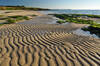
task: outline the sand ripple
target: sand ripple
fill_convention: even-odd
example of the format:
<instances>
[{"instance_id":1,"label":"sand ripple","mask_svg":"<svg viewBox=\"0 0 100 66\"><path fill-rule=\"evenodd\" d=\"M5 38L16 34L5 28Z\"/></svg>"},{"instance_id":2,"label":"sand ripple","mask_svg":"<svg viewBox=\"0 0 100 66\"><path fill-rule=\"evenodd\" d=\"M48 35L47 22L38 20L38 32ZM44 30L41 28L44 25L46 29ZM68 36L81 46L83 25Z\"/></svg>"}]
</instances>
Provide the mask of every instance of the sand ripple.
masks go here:
<instances>
[{"instance_id":1,"label":"sand ripple","mask_svg":"<svg viewBox=\"0 0 100 66\"><path fill-rule=\"evenodd\" d=\"M0 31L0 66L99 66L100 64L100 40L98 39L93 38L89 37L79 36L76 35L68 32L72 28L66 28L66 26L56 25L37 25L17 24L10 24L12 25L7 25L1 26Z\"/></svg>"}]
</instances>

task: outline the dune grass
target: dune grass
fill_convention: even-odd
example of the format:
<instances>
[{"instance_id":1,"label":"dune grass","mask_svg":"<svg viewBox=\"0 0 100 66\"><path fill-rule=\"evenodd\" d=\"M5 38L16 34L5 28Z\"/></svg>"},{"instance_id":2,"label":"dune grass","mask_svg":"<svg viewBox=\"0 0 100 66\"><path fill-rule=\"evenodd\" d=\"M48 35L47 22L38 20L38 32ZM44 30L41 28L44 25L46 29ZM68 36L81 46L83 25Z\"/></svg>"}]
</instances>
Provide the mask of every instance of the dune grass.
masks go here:
<instances>
[{"instance_id":1,"label":"dune grass","mask_svg":"<svg viewBox=\"0 0 100 66\"><path fill-rule=\"evenodd\" d=\"M2 48L0 48L0 53L2 50Z\"/></svg>"},{"instance_id":2,"label":"dune grass","mask_svg":"<svg viewBox=\"0 0 100 66\"><path fill-rule=\"evenodd\" d=\"M1 26L5 24L0 24L0 26Z\"/></svg>"},{"instance_id":3,"label":"dune grass","mask_svg":"<svg viewBox=\"0 0 100 66\"><path fill-rule=\"evenodd\" d=\"M12 24L22 20L27 20L31 19L27 16L24 16L19 15L15 16L9 16L2 19L7 21L6 22L1 24L0 25L1 26L5 24Z\"/></svg>"},{"instance_id":4,"label":"dune grass","mask_svg":"<svg viewBox=\"0 0 100 66\"><path fill-rule=\"evenodd\" d=\"M31 19L27 16L24 16L19 15L15 16L8 16L7 22L8 24L12 23L16 23L18 21L23 20L27 20Z\"/></svg>"},{"instance_id":5,"label":"dune grass","mask_svg":"<svg viewBox=\"0 0 100 66\"><path fill-rule=\"evenodd\" d=\"M14 19L9 18L5 24L9 24L16 23L16 20Z\"/></svg>"},{"instance_id":6,"label":"dune grass","mask_svg":"<svg viewBox=\"0 0 100 66\"><path fill-rule=\"evenodd\" d=\"M34 15L31 16L38 16L36 15L32 14Z\"/></svg>"},{"instance_id":7,"label":"dune grass","mask_svg":"<svg viewBox=\"0 0 100 66\"><path fill-rule=\"evenodd\" d=\"M5 15L0 15L0 17L3 17Z\"/></svg>"},{"instance_id":8,"label":"dune grass","mask_svg":"<svg viewBox=\"0 0 100 66\"><path fill-rule=\"evenodd\" d=\"M28 19L28 16L24 16L18 15L16 16L8 16L9 18L20 19Z\"/></svg>"}]
</instances>

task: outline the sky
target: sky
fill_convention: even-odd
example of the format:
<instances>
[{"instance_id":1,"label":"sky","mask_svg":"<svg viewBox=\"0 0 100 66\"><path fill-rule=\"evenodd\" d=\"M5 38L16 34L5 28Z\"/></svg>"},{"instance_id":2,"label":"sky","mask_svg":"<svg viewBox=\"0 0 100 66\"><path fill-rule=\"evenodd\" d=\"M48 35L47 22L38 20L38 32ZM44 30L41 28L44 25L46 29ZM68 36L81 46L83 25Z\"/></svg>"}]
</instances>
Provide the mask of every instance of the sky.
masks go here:
<instances>
[{"instance_id":1,"label":"sky","mask_svg":"<svg viewBox=\"0 0 100 66\"><path fill-rule=\"evenodd\" d=\"M32 7L37 7L44 8L57 9L100 9L100 0L0 0L0 5L22 5Z\"/></svg>"}]
</instances>

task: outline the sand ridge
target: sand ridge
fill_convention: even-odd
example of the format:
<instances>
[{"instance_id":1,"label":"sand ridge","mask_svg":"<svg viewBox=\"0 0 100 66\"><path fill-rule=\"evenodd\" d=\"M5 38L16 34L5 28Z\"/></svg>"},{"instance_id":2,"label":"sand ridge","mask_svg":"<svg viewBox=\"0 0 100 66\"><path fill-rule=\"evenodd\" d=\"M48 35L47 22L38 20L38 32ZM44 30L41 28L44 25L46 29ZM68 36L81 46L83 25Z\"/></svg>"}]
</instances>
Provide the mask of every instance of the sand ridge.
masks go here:
<instances>
[{"instance_id":1,"label":"sand ridge","mask_svg":"<svg viewBox=\"0 0 100 66\"><path fill-rule=\"evenodd\" d=\"M0 31L0 66L96 66L100 65L100 39L96 39L91 37L81 36L80 36L70 33L70 30L74 28L68 28L67 26L55 25L46 25L40 24L42 25L32 24L9 24L11 25L7 25L1 26Z\"/></svg>"}]
</instances>

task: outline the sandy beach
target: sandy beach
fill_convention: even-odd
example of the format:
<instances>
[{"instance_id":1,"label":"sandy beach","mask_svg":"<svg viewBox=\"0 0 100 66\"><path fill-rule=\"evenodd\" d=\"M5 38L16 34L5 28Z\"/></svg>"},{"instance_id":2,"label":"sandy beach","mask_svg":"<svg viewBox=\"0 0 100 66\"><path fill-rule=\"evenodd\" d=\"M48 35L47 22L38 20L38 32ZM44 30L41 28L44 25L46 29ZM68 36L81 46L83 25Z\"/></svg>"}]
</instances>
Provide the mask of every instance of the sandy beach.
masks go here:
<instances>
[{"instance_id":1,"label":"sandy beach","mask_svg":"<svg viewBox=\"0 0 100 66\"><path fill-rule=\"evenodd\" d=\"M42 16L43 14L36 11L28 10L0 10L0 15L4 17L1 18L0 16L1 20L0 18L0 23L5 23L6 21L6 19L3 20L3 18L7 18L11 16L26 16L30 18L31 19L36 18L34 17L38 16ZM19 22L23 22L23 20L21 21L17 21ZM32 16L35 15L36 15L36 16ZM24 21L26 21L25 19Z\"/></svg>"},{"instance_id":2,"label":"sandy beach","mask_svg":"<svg viewBox=\"0 0 100 66\"><path fill-rule=\"evenodd\" d=\"M57 24L52 21L57 21L52 16L48 15L44 15L36 12L39 16L36 17L31 20L29 20L15 24L9 24L1 26L0 27L0 66L99 66L100 64L100 39L97 39L92 37L77 35L72 33L73 30L76 30L85 26L87 25L71 23L70 24L62 25ZM10 12L9 14L11 14Z\"/></svg>"}]
</instances>

